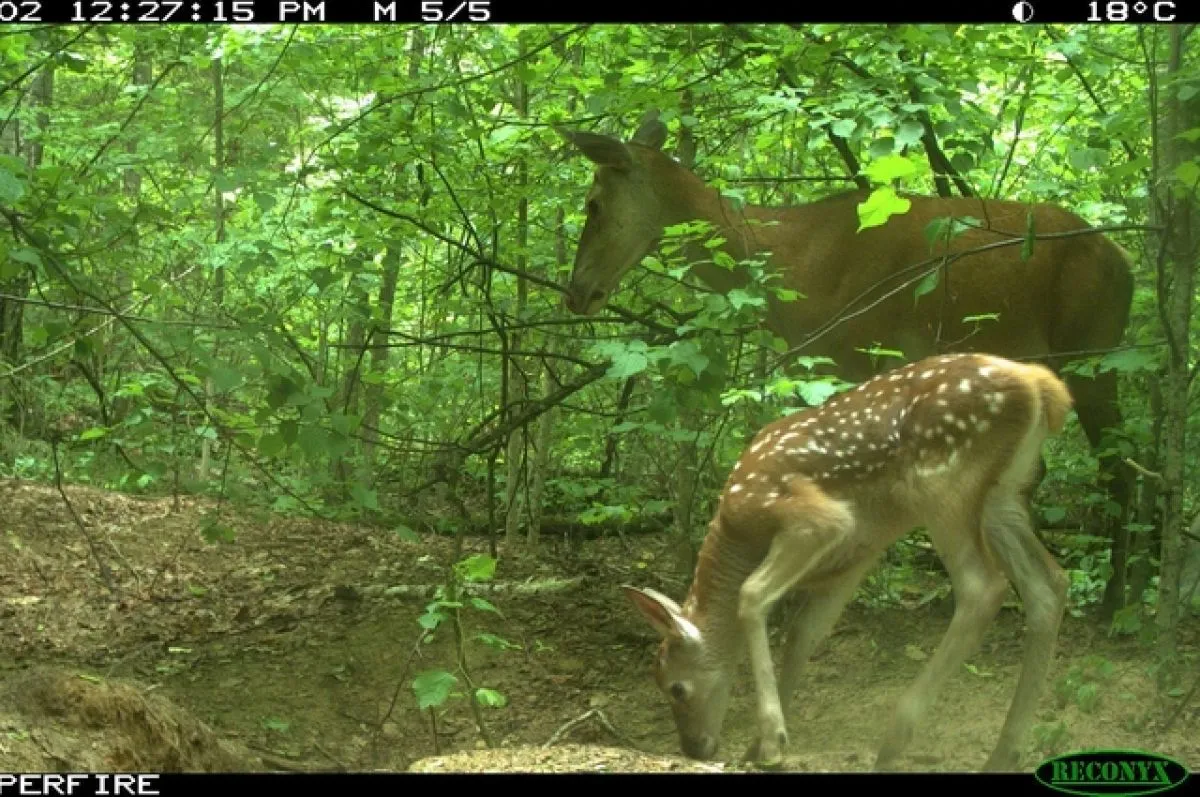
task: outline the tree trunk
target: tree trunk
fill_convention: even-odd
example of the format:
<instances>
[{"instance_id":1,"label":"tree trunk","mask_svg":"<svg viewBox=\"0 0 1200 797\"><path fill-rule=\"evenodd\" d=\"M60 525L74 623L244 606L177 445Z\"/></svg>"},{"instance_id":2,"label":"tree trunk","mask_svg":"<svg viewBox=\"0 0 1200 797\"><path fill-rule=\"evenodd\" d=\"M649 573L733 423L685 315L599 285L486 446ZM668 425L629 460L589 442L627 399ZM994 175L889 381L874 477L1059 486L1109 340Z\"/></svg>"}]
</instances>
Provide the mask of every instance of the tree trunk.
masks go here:
<instances>
[{"instance_id":1,"label":"tree trunk","mask_svg":"<svg viewBox=\"0 0 1200 797\"><path fill-rule=\"evenodd\" d=\"M520 525L522 503L519 499L524 491L527 502L531 500L528 481L530 437L527 423L516 429L509 435L505 457L506 469L505 531L507 549L510 553L515 551L517 532ZM517 165L517 182L520 193L517 205L517 253L514 259L516 267L522 272L527 268L528 222L528 162L522 155ZM511 412L521 412L529 396L529 366L521 355L512 353L504 367L509 368L509 387L508 406ZM528 86L522 78L516 81L514 103L518 118L525 119L528 114ZM522 318L528 301L528 282L523 276L517 276L516 318ZM509 345L512 352L521 351L521 333L512 333ZM526 50L523 37L519 49L523 57Z\"/></svg>"},{"instance_id":2,"label":"tree trunk","mask_svg":"<svg viewBox=\"0 0 1200 797\"><path fill-rule=\"evenodd\" d=\"M1180 578L1183 562L1185 462L1189 383L1191 378L1189 333L1197 258L1200 251L1194 226L1197 215L1198 181L1194 173L1195 158L1200 155L1200 143L1180 137L1184 132L1200 126L1200 98L1180 99L1184 76L1196 65L1186 64L1185 33L1195 29L1172 26L1167 29L1169 51L1165 79L1159 95L1164 99L1161 144L1163 150L1158 197L1164 208L1167 225L1166 256L1159 266L1160 301L1167 342L1167 371L1163 389L1164 424L1163 487L1163 531L1157 614L1160 686L1170 686L1178 670L1177 641Z\"/></svg>"},{"instance_id":3,"label":"tree trunk","mask_svg":"<svg viewBox=\"0 0 1200 797\"><path fill-rule=\"evenodd\" d=\"M218 55L212 60L211 73L214 95L214 210L215 242L218 247L225 241L225 212L223 194L221 188L225 167L223 113L224 102L223 89L223 59ZM202 484L208 480L212 451L212 440L206 435L202 440L202 446L198 474L199 480ZM218 311L223 304L224 284L224 267L215 269L213 291L214 311ZM204 379L204 400L209 413L213 412L213 384L211 377ZM213 341L213 358L215 362L219 355L218 343Z\"/></svg>"}]
</instances>

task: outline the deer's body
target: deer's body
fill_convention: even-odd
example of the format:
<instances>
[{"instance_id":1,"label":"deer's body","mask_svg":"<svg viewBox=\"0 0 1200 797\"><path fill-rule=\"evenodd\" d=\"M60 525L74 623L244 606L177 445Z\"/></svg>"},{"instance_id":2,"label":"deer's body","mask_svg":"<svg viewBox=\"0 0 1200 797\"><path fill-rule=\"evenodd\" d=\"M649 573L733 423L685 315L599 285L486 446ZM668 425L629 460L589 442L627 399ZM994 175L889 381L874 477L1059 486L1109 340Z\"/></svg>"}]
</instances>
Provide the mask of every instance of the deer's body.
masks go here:
<instances>
[{"instance_id":1,"label":"deer's body","mask_svg":"<svg viewBox=\"0 0 1200 797\"><path fill-rule=\"evenodd\" d=\"M975 650L1013 582L1027 610L1029 633L1020 681L1001 736L987 767L1015 768L1051 661L1066 597L1067 578L1032 532L1022 495L1035 476L1043 439L1061 429L1072 401L1066 387L1048 369L984 355L965 354L930 358L877 377L820 406L790 415L763 428L730 474L701 552L693 583L682 607L655 591L627 588L630 598L663 636L655 677L670 698L684 752L699 759L714 756L735 670L747 652L757 687L759 735L750 755L766 763L779 762L786 740L784 713L805 660L834 624L860 582L885 549L916 526L925 526L953 581L957 610L943 641L899 705L876 761L879 768L892 766L942 682ZM777 689L767 638L767 616L772 606L792 589L805 593L805 603L790 624L781 682Z\"/></svg>"},{"instance_id":2,"label":"deer's body","mask_svg":"<svg viewBox=\"0 0 1200 797\"><path fill-rule=\"evenodd\" d=\"M949 351L978 351L1013 359L1040 361L1055 371L1074 357L1110 350L1120 344L1129 316L1134 286L1125 252L1073 214L1050 204L1029 205L995 200L911 197L911 209L879 226L860 231L856 208L863 194L850 193L791 208L733 207L719 192L661 151L667 129L653 118L627 143L607 136L559 129L561 134L597 166L565 302L572 312L591 315L603 307L626 273L657 245L666 226L697 219L711 222L726 241L720 248L737 260L765 253L782 286L799 292L803 298L785 303L769 296L766 325L792 347L804 346L803 354L829 356L846 380L862 381L886 366L859 350L875 346L902 351L910 361ZM1089 377L1067 376L1079 420L1094 450L1103 451L1104 430L1122 425L1114 370ZM723 292L744 283L746 275L713 264L711 251L698 244L685 251L694 273L712 289ZM1121 509L1120 518L1104 518L1106 536L1114 537L1129 504L1128 474L1114 456L1100 454L1112 499ZM914 301L914 284L903 285L941 256L1003 241L1013 242L948 261L934 290ZM931 220L952 217L977 219L982 225L931 247L924 234ZM1035 234L1082 233L1035 241L1029 259L1022 260L1022 244L1031 218ZM1114 567L1123 567L1123 548L1114 546ZM847 316L811 341L809 337L827 323ZM1124 596L1107 596L1105 604L1115 608ZM993 313L995 320L964 320Z\"/></svg>"}]
</instances>

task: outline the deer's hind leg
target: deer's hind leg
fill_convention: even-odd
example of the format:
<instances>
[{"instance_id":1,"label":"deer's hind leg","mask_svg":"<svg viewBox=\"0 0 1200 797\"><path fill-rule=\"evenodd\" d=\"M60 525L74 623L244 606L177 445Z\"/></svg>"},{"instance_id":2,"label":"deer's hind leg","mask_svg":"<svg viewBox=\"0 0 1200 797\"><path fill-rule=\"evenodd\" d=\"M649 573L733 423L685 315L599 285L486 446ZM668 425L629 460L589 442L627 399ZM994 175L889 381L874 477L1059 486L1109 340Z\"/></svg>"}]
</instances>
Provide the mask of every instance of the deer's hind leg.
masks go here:
<instances>
[{"instance_id":1,"label":"deer's hind leg","mask_svg":"<svg viewBox=\"0 0 1200 797\"><path fill-rule=\"evenodd\" d=\"M980 532L979 514L975 513L970 521L942 524L929 529L931 539L951 578L955 603L954 615L942 640L915 680L900 698L878 754L875 765L876 770L892 769L899 756L912 740L916 728L948 678L955 674L963 662L978 649L986 630L1001 608L1009 583L1003 571L984 547Z\"/></svg>"},{"instance_id":2,"label":"deer's hind leg","mask_svg":"<svg viewBox=\"0 0 1200 797\"><path fill-rule=\"evenodd\" d=\"M997 489L990 495L984 511L983 526L987 541L1020 595L1027 620L1025 650L1015 693L997 744L985 766L985 770L1018 770L1020 762L1020 748L1032 724L1037 704L1053 659L1059 629L1066 604L1069 581L1065 573L1034 534L1024 502L1015 494Z\"/></svg>"}]
</instances>

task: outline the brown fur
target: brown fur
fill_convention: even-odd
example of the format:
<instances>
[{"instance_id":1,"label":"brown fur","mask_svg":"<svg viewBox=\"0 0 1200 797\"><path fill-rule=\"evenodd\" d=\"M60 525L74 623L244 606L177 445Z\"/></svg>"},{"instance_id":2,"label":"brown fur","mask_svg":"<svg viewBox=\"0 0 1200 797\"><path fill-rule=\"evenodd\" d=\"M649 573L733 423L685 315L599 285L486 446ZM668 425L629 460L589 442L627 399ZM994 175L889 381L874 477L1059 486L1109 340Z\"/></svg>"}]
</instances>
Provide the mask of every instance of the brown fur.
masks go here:
<instances>
[{"instance_id":1,"label":"brown fur","mask_svg":"<svg viewBox=\"0 0 1200 797\"><path fill-rule=\"evenodd\" d=\"M1000 769L1016 766L1052 656L1069 580L1032 532L1022 494L1034 477L1045 436L1061 428L1072 396L1048 369L977 353L930 357L874 378L822 404L775 421L757 435L731 472L704 544L693 583L682 606L654 591L625 588L632 601L664 638L655 666L655 680L669 697L684 753L697 758L714 756L739 659L748 651L756 688L759 734L747 755L766 763L777 764L787 743L786 709L803 663L832 626L857 585L886 548L917 525L924 525L954 584L956 612L942 642L898 704L876 759L876 768L889 768L909 743L922 716L944 683L969 655L1000 608L1010 581L1023 599L1030 630L1018 685L1002 732L986 767ZM796 589L807 595L790 624L781 677L777 686L765 617L779 599Z\"/></svg>"}]
</instances>

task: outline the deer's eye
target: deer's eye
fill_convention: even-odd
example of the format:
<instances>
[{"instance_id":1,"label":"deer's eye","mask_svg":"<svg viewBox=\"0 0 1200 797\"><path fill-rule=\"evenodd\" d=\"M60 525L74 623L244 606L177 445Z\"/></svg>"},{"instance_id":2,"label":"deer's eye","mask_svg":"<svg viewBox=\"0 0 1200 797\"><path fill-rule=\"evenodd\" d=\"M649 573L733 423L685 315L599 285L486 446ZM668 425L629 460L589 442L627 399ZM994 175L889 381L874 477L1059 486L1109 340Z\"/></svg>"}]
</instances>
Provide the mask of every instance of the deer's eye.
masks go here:
<instances>
[{"instance_id":1,"label":"deer's eye","mask_svg":"<svg viewBox=\"0 0 1200 797\"><path fill-rule=\"evenodd\" d=\"M683 682L675 682L670 685L669 691L671 699L676 702L683 702L687 695L687 689Z\"/></svg>"}]
</instances>

